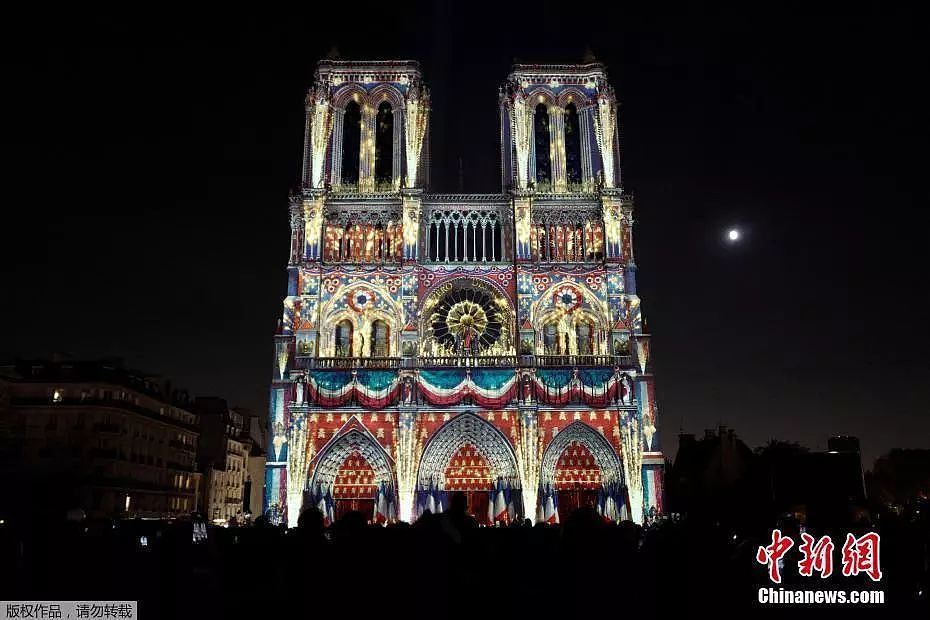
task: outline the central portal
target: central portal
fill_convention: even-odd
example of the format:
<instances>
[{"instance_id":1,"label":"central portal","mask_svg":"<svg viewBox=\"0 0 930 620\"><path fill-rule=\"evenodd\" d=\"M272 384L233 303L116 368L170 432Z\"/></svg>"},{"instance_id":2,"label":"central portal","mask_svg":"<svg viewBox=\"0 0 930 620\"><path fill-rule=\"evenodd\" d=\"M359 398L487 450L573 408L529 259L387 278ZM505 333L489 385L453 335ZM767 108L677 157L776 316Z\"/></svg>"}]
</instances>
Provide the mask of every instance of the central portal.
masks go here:
<instances>
[{"instance_id":1,"label":"central portal","mask_svg":"<svg viewBox=\"0 0 930 620\"><path fill-rule=\"evenodd\" d=\"M457 491L463 492L467 499L468 512L480 523L491 524L488 516L489 494L493 486L492 472L487 460L473 444L465 444L451 458L445 471L445 490L450 494Z\"/></svg>"}]
</instances>

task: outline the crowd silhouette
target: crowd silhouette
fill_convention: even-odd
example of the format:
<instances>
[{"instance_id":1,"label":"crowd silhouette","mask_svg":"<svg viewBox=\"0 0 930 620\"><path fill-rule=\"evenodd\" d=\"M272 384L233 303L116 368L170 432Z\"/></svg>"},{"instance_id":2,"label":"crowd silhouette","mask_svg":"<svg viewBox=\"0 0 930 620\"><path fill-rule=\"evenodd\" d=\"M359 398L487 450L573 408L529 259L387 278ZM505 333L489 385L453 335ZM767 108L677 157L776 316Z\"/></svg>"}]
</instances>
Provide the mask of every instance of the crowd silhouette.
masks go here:
<instances>
[{"instance_id":1,"label":"crowd silhouette","mask_svg":"<svg viewBox=\"0 0 930 620\"><path fill-rule=\"evenodd\" d=\"M351 511L326 528L321 512L311 508L301 514L296 528L288 530L260 518L250 527L210 528L205 541L197 542L192 522L108 521L38 522L0 527L7 576L3 579L5 599L62 600L139 600L140 618L288 617L467 618L552 618L615 617L646 612L651 618L705 609L720 613L758 610L757 588L769 585L765 568L754 560L758 546L766 544L771 530L739 534L728 524L673 518L658 520L644 528L631 522L609 524L592 508L578 508L559 525L532 524L527 520L483 528L469 513L464 493L452 493L448 510L440 514L426 513L412 524L372 525L364 514ZM807 583L786 568L789 587L880 588L886 590L886 608L924 607L928 565L927 514L882 523L882 559L885 578L881 584L836 575L824 583ZM790 534L792 524L779 523Z\"/></svg>"}]
</instances>

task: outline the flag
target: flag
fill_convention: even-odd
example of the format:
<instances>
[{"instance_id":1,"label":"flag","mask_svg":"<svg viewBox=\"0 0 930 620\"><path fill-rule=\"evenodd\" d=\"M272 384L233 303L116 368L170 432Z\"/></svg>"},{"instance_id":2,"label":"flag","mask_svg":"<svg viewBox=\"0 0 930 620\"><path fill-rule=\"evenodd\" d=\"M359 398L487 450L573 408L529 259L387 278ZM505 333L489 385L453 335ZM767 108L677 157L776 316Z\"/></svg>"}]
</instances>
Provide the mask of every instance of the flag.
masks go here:
<instances>
[{"instance_id":1,"label":"flag","mask_svg":"<svg viewBox=\"0 0 930 620\"><path fill-rule=\"evenodd\" d=\"M324 487L321 483L318 483L314 495L314 504L322 514L324 527L327 527L335 521L334 504L334 500L331 494L331 486Z\"/></svg>"},{"instance_id":2,"label":"flag","mask_svg":"<svg viewBox=\"0 0 930 620\"><path fill-rule=\"evenodd\" d=\"M538 497L536 510L536 514L535 523L541 523L545 522L545 493L543 485L540 484L538 492Z\"/></svg>"},{"instance_id":3,"label":"flag","mask_svg":"<svg viewBox=\"0 0 930 620\"><path fill-rule=\"evenodd\" d=\"M508 520L515 520L517 516L517 512L514 499L514 490L509 481L505 481L505 499L507 510Z\"/></svg>"},{"instance_id":4,"label":"flag","mask_svg":"<svg viewBox=\"0 0 930 620\"><path fill-rule=\"evenodd\" d=\"M434 511L435 514L441 514L444 509L445 498L444 497L444 493L437 485L433 485L432 494L432 502L435 508Z\"/></svg>"},{"instance_id":5,"label":"flag","mask_svg":"<svg viewBox=\"0 0 930 620\"><path fill-rule=\"evenodd\" d=\"M547 483L544 488L541 488L540 498L540 509L537 514L537 521L553 524L559 523L558 506L557 492L552 488L551 484Z\"/></svg>"},{"instance_id":6,"label":"flag","mask_svg":"<svg viewBox=\"0 0 930 620\"><path fill-rule=\"evenodd\" d=\"M373 522L381 524L386 523L390 518L390 513L388 507L388 500L387 495L388 491L386 483L382 482L377 489L375 495Z\"/></svg>"},{"instance_id":7,"label":"flag","mask_svg":"<svg viewBox=\"0 0 930 620\"><path fill-rule=\"evenodd\" d=\"M503 481L499 478L496 484L496 488L494 492L494 500L493 504L494 516L492 523L496 521L506 521L507 517L507 505L503 488Z\"/></svg>"},{"instance_id":8,"label":"flag","mask_svg":"<svg viewBox=\"0 0 930 620\"><path fill-rule=\"evenodd\" d=\"M545 513L545 519L547 523L554 524L559 524L558 502L556 490L551 487L551 485L547 485L547 491Z\"/></svg>"}]
</instances>

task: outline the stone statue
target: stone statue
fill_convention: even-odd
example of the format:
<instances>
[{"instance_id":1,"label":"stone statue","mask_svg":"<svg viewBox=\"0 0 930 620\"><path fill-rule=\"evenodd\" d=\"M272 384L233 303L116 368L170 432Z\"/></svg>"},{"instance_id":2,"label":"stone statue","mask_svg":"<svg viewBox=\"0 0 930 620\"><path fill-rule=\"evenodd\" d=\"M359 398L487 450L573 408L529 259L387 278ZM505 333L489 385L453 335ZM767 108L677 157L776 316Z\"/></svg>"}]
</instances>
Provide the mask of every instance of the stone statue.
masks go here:
<instances>
[{"instance_id":1,"label":"stone statue","mask_svg":"<svg viewBox=\"0 0 930 620\"><path fill-rule=\"evenodd\" d=\"M411 377L407 376L404 380L403 391L403 395L402 400L403 404L409 405L413 403L413 383Z\"/></svg>"}]
</instances>

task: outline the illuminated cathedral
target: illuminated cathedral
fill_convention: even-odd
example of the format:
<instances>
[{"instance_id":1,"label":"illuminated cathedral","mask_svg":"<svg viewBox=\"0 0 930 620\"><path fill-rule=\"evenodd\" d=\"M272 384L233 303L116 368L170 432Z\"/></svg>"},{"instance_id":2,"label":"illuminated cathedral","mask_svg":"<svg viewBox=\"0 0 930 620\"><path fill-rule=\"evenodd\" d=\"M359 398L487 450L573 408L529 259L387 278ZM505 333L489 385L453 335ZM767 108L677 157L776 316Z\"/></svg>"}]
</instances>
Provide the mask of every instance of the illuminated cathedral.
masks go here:
<instances>
[{"instance_id":1,"label":"illuminated cathedral","mask_svg":"<svg viewBox=\"0 0 930 620\"><path fill-rule=\"evenodd\" d=\"M643 522L662 511L663 456L660 449L649 337L644 328L632 245L633 199L622 190L616 97L602 65L515 65L500 88L501 194L430 194L429 93L416 61L320 61L308 97L301 188L290 200L290 250L287 294L275 343L264 510L273 520L295 526L301 510L316 506L330 523L349 511L360 511L374 522L408 521L447 509L452 492L465 492L471 514L482 524L518 519L559 522L580 506L594 507L606 520Z\"/></svg>"}]
</instances>

